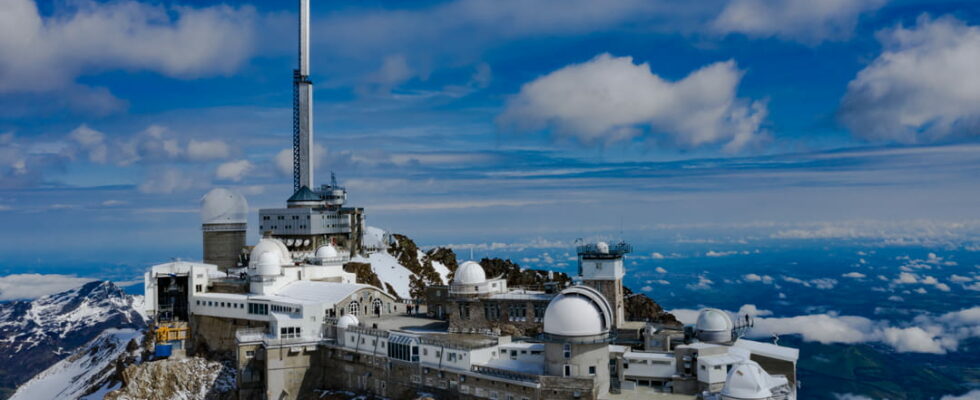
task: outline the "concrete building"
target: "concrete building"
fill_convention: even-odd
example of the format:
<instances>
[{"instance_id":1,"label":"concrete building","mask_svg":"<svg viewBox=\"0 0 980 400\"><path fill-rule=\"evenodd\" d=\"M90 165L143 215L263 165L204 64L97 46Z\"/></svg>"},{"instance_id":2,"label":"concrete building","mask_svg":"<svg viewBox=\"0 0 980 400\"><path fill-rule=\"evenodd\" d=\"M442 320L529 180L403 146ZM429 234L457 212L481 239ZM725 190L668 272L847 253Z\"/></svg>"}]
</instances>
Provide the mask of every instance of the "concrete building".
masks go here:
<instances>
[{"instance_id":1,"label":"concrete building","mask_svg":"<svg viewBox=\"0 0 980 400\"><path fill-rule=\"evenodd\" d=\"M201 209L203 244L203 257L204 263L216 265L222 271L238 267L243 260L242 251L246 244L246 238L248 207L246 199L240 194L223 188L216 188L207 193L201 200Z\"/></svg>"},{"instance_id":2,"label":"concrete building","mask_svg":"<svg viewBox=\"0 0 980 400\"><path fill-rule=\"evenodd\" d=\"M625 321L625 301L622 280L625 275L625 269L623 261L623 257L632 251L632 247L624 241L611 246L605 242L596 242L598 243L578 246L577 250L579 265L579 271L578 276L583 284L595 288L608 300L613 311L612 327L621 327Z\"/></svg>"}]
</instances>

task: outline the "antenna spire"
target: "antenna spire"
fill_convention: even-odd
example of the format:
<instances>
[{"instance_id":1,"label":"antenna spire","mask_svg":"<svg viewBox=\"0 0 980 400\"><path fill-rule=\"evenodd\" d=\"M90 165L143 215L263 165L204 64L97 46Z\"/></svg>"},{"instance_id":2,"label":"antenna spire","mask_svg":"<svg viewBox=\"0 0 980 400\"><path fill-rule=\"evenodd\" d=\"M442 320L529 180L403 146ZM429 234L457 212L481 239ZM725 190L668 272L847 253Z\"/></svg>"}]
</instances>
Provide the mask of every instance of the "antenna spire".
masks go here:
<instances>
[{"instance_id":1,"label":"antenna spire","mask_svg":"<svg viewBox=\"0 0 980 400\"><path fill-rule=\"evenodd\" d=\"M299 0L298 61L298 68L293 71L293 176L294 192L304 186L314 188L313 177L314 166L311 152L313 147L313 117L312 113L313 95L312 83L309 78L310 19L309 14L310 5L308 0Z\"/></svg>"}]
</instances>

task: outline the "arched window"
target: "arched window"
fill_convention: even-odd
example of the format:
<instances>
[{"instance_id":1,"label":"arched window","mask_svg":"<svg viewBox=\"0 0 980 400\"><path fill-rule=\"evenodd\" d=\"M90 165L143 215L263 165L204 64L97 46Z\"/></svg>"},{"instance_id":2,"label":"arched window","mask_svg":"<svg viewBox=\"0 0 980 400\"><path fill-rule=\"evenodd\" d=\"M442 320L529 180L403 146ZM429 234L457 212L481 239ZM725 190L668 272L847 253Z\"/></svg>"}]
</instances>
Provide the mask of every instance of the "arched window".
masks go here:
<instances>
[{"instance_id":1,"label":"arched window","mask_svg":"<svg viewBox=\"0 0 980 400\"><path fill-rule=\"evenodd\" d=\"M380 316L382 311L383 303L380 299L374 299L373 302L373 310L375 315Z\"/></svg>"},{"instance_id":2,"label":"arched window","mask_svg":"<svg viewBox=\"0 0 980 400\"><path fill-rule=\"evenodd\" d=\"M348 313L352 315L357 316L360 314L360 307L359 302L355 301L351 301L348 306Z\"/></svg>"}]
</instances>

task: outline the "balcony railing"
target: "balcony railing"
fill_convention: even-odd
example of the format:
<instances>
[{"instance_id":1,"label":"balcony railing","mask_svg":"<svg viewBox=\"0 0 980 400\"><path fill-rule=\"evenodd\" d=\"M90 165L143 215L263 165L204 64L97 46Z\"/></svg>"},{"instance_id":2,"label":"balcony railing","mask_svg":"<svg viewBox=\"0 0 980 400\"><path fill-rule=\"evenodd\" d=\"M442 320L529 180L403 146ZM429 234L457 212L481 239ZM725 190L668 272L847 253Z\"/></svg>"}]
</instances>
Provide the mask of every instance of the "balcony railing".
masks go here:
<instances>
[{"instance_id":1,"label":"balcony railing","mask_svg":"<svg viewBox=\"0 0 980 400\"><path fill-rule=\"evenodd\" d=\"M538 375L527 373L508 370L486 366L478 365L474 365L471 369L473 372L485 375L521 382L540 383L540 378Z\"/></svg>"}]
</instances>

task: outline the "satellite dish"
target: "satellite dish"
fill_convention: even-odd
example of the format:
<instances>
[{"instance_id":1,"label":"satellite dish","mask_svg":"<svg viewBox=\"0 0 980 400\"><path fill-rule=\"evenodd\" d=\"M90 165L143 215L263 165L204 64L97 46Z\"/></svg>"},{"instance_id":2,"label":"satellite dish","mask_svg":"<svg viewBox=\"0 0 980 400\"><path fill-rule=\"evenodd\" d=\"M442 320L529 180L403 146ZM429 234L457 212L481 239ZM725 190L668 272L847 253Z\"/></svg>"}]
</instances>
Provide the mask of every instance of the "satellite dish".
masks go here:
<instances>
[{"instance_id":1,"label":"satellite dish","mask_svg":"<svg viewBox=\"0 0 980 400\"><path fill-rule=\"evenodd\" d=\"M287 239L286 241L286 245L292 247L294 243L294 240L292 239Z\"/></svg>"},{"instance_id":2,"label":"satellite dish","mask_svg":"<svg viewBox=\"0 0 980 400\"><path fill-rule=\"evenodd\" d=\"M303 246L309 246L311 242L309 241L311 240L307 239L303 241Z\"/></svg>"}]
</instances>

